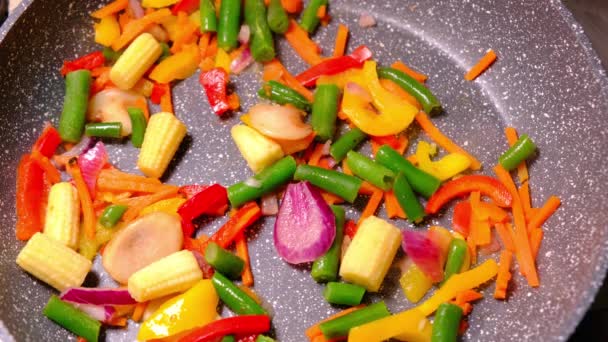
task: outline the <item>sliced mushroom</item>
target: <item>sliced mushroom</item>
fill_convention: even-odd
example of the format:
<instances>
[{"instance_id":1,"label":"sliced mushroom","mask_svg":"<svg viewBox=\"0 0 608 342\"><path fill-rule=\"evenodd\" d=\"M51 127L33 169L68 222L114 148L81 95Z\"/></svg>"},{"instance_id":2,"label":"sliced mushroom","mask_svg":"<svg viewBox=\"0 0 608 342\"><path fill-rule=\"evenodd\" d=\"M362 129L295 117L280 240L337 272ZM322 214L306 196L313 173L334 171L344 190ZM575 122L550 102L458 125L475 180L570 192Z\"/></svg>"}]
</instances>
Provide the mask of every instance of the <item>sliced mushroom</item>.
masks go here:
<instances>
[{"instance_id":1,"label":"sliced mushroom","mask_svg":"<svg viewBox=\"0 0 608 342\"><path fill-rule=\"evenodd\" d=\"M162 212L153 212L137 219L116 234L105 248L102 259L103 266L113 279L125 285L131 275L142 268L168 255L181 250L183 237L180 219L175 215Z\"/></svg>"}]
</instances>

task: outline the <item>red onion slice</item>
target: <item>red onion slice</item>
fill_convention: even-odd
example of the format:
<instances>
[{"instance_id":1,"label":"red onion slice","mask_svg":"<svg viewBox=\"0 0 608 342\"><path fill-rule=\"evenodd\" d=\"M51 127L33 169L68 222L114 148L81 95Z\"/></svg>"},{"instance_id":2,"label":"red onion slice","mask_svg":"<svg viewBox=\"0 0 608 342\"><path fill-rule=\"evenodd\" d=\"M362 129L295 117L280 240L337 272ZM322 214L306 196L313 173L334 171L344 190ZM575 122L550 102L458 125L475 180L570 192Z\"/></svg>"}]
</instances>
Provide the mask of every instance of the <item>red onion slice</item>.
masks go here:
<instances>
[{"instance_id":1,"label":"red onion slice","mask_svg":"<svg viewBox=\"0 0 608 342\"><path fill-rule=\"evenodd\" d=\"M89 192L92 198L94 198L97 179L101 170L107 162L108 156L103 142L99 141L95 145L94 147L90 149L85 153L79 156L78 160L78 164L81 170L84 180L88 187Z\"/></svg>"},{"instance_id":2,"label":"red onion slice","mask_svg":"<svg viewBox=\"0 0 608 342\"><path fill-rule=\"evenodd\" d=\"M239 33L237 38L240 44L246 44L249 42L250 36L250 29L248 25L241 25Z\"/></svg>"},{"instance_id":3,"label":"red onion slice","mask_svg":"<svg viewBox=\"0 0 608 342\"><path fill-rule=\"evenodd\" d=\"M262 215L266 216L270 216L275 215L278 213L279 209L278 204L278 200L275 194L273 193L274 194L269 194L262 197L261 202L261 209Z\"/></svg>"},{"instance_id":4,"label":"red onion slice","mask_svg":"<svg viewBox=\"0 0 608 342\"><path fill-rule=\"evenodd\" d=\"M66 290L60 295L60 299L69 302L82 304L101 305L126 305L137 304L137 300L133 299L126 288L93 288L73 287Z\"/></svg>"},{"instance_id":5,"label":"red onion slice","mask_svg":"<svg viewBox=\"0 0 608 342\"><path fill-rule=\"evenodd\" d=\"M434 282L440 282L443 278L443 270L441 262L441 253L439 249L425 233L408 230L404 230L402 233L403 237L402 247L407 254L418 267Z\"/></svg>"},{"instance_id":6,"label":"red onion slice","mask_svg":"<svg viewBox=\"0 0 608 342\"><path fill-rule=\"evenodd\" d=\"M250 50L247 46L238 57L232 61L230 67L232 72L236 74L240 73L250 66L254 61Z\"/></svg>"}]
</instances>

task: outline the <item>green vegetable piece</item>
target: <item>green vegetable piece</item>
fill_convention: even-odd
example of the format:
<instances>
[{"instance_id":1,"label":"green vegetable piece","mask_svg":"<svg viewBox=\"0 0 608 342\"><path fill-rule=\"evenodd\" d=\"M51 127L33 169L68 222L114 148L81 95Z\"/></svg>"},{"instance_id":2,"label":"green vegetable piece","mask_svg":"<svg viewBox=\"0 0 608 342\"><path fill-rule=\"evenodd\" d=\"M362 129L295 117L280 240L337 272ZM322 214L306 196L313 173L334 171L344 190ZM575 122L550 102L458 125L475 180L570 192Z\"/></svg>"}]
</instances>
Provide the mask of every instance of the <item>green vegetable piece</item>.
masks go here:
<instances>
[{"instance_id":1,"label":"green vegetable piece","mask_svg":"<svg viewBox=\"0 0 608 342\"><path fill-rule=\"evenodd\" d=\"M264 335L258 335L256 339L256 342L275 342L275 339L272 338Z\"/></svg>"},{"instance_id":2,"label":"green vegetable piece","mask_svg":"<svg viewBox=\"0 0 608 342\"><path fill-rule=\"evenodd\" d=\"M281 105L290 104L299 109L309 112L311 109L311 103L302 95L293 89L276 81L272 80L264 84L262 88L258 92L259 96Z\"/></svg>"},{"instance_id":3,"label":"green vegetable piece","mask_svg":"<svg viewBox=\"0 0 608 342\"><path fill-rule=\"evenodd\" d=\"M237 47L238 43L238 34L240 30L241 20L240 16L241 14L241 0L223 0L220 5L219 20L217 32L217 38L218 46L224 50L229 51Z\"/></svg>"},{"instance_id":4,"label":"green vegetable piece","mask_svg":"<svg viewBox=\"0 0 608 342\"><path fill-rule=\"evenodd\" d=\"M535 144L527 134L522 134L514 145L510 147L507 151L500 156L499 161L503 168L509 171L514 169L522 162L527 159L535 152L536 148Z\"/></svg>"},{"instance_id":5,"label":"green vegetable piece","mask_svg":"<svg viewBox=\"0 0 608 342\"><path fill-rule=\"evenodd\" d=\"M263 0L245 0L245 20L250 29L250 47L251 53L254 59L259 62L266 62L272 60L275 56L274 40L269 26L268 25L266 15L266 7Z\"/></svg>"},{"instance_id":6,"label":"green vegetable piece","mask_svg":"<svg viewBox=\"0 0 608 342\"><path fill-rule=\"evenodd\" d=\"M204 257L208 264L212 266L217 271L225 275L230 278L235 279L240 277L245 265L244 260L221 247L216 242L210 242L206 248Z\"/></svg>"},{"instance_id":7,"label":"green vegetable piece","mask_svg":"<svg viewBox=\"0 0 608 342\"><path fill-rule=\"evenodd\" d=\"M159 62L164 60L170 56L171 56L170 48L168 44L164 42L160 42L160 44L162 51L161 55L158 60Z\"/></svg>"},{"instance_id":8,"label":"green vegetable piece","mask_svg":"<svg viewBox=\"0 0 608 342\"><path fill-rule=\"evenodd\" d=\"M463 312L459 306L448 303L442 303L437 309L432 327L432 331L431 342L450 342L457 341L457 334Z\"/></svg>"},{"instance_id":9,"label":"green vegetable piece","mask_svg":"<svg viewBox=\"0 0 608 342\"><path fill-rule=\"evenodd\" d=\"M221 342L236 342L236 338L232 335L227 335L222 338Z\"/></svg>"},{"instance_id":10,"label":"green vegetable piece","mask_svg":"<svg viewBox=\"0 0 608 342\"><path fill-rule=\"evenodd\" d=\"M281 3L281 0L270 0L268 8L267 21L269 26L272 31L278 34L282 34L286 32L289 26L289 18Z\"/></svg>"},{"instance_id":11,"label":"green vegetable piece","mask_svg":"<svg viewBox=\"0 0 608 342\"><path fill-rule=\"evenodd\" d=\"M143 111L141 109L134 107L127 109L131 122L132 127L131 140L133 146L139 148L142 146L147 124Z\"/></svg>"},{"instance_id":12,"label":"green vegetable piece","mask_svg":"<svg viewBox=\"0 0 608 342\"><path fill-rule=\"evenodd\" d=\"M339 196L348 202L353 203L357 196L362 183L362 181L356 177L332 170L330 170L319 167L307 165L299 165L296 170L294 177L295 180L305 180L318 187Z\"/></svg>"},{"instance_id":13,"label":"green vegetable piece","mask_svg":"<svg viewBox=\"0 0 608 342\"><path fill-rule=\"evenodd\" d=\"M229 199L232 207L237 207L249 201L262 197L262 196L275 190L279 187L291 181L296 170L296 163L294 157L288 156L267 167L252 177L248 180L234 184L227 189Z\"/></svg>"},{"instance_id":14,"label":"green vegetable piece","mask_svg":"<svg viewBox=\"0 0 608 342\"><path fill-rule=\"evenodd\" d=\"M81 139L84 130L91 80L91 73L87 70L77 70L67 74L65 79L66 89L64 100L63 110L60 118L58 130L62 139L67 142L76 143Z\"/></svg>"},{"instance_id":15,"label":"green vegetable piece","mask_svg":"<svg viewBox=\"0 0 608 342\"><path fill-rule=\"evenodd\" d=\"M345 219L345 210L341 207L332 205L331 208L334 214L336 227L336 236L329 250L322 256L315 261L312 266L311 275L315 281L320 283L334 281L338 279L339 263L341 254L341 250L343 238L343 231Z\"/></svg>"},{"instance_id":16,"label":"green vegetable piece","mask_svg":"<svg viewBox=\"0 0 608 342\"><path fill-rule=\"evenodd\" d=\"M200 0L200 6L199 10L200 16L200 20L201 24L200 29L202 33L213 32L217 32L217 21L216 12L214 4L212 0Z\"/></svg>"},{"instance_id":17,"label":"green vegetable piece","mask_svg":"<svg viewBox=\"0 0 608 342\"><path fill-rule=\"evenodd\" d=\"M376 320L389 316L390 312L383 301L375 303L366 307L352 312L346 315L321 323L319 327L321 331L326 338L334 338L346 336L351 328Z\"/></svg>"},{"instance_id":18,"label":"green vegetable piece","mask_svg":"<svg viewBox=\"0 0 608 342\"><path fill-rule=\"evenodd\" d=\"M211 279L214 287L218 295L222 301L224 303L234 312L239 315L264 315L268 313L257 303L242 290L235 285L227 278L219 272L215 272L213 277Z\"/></svg>"},{"instance_id":19,"label":"green vegetable piece","mask_svg":"<svg viewBox=\"0 0 608 342\"><path fill-rule=\"evenodd\" d=\"M394 82L407 92L414 96L422 106L423 110L431 116L441 113L442 107L438 99L432 94L428 88L410 76L399 70L392 68L385 68L378 68L378 76L381 78L388 79Z\"/></svg>"},{"instance_id":20,"label":"green vegetable piece","mask_svg":"<svg viewBox=\"0 0 608 342\"><path fill-rule=\"evenodd\" d=\"M122 217L128 208L126 205L119 205L115 204L109 206L105 208L102 214L99 219L99 223L103 226L107 228L111 228L115 226Z\"/></svg>"},{"instance_id":21,"label":"green vegetable piece","mask_svg":"<svg viewBox=\"0 0 608 342\"><path fill-rule=\"evenodd\" d=\"M103 123L92 123L86 124L85 129L85 134L92 137L115 138L120 138L121 136L122 124L119 122L105 122Z\"/></svg>"},{"instance_id":22,"label":"green vegetable piece","mask_svg":"<svg viewBox=\"0 0 608 342\"><path fill-rule=\"evenodd\" d=\"M102 53L106 61L113 62L114 62L122 55L123 51L115 51L110 47L104 47L102 51Z\"/></svg>"},{"instance_id":23,"label":"green vegetable piece","mask_svg":"<svg viewBox=\"0 0 608 342\"><path fill-rule=\"evenodd\" d=\"M300 22L300 26L306 31L310 33L314 32L320 23L320 19L317 15L319 8L324 5L327 6L328 4L328 0L311 0L303 11Z\"/></svg>"},{"instance_id":24,"label":"green vegetable piece","mask_svg":"<svg viewBox=\"0 0 608 342\"><path fill-rule=\"evenodd\" d=\"M324 292L324 296L327 301L332 304L354 306L360 304L366 291L363 287L357 285L345 283L333 282L329 282L326 286Z\"/></svg>"},{"instance_id":25,"label":"green vegetable piece","mask_svg":"<svg viewBox=\"0 0 608 342\"><path fill-rule=\"evenodd\" d=\"M468 252L468 248L467 244L464 240L455 238L451 240L448 250L447 260L446 262L443 282L447 281L452 275L460 273L463 264L465 259Z\"/></svg>"},{"instance_id":26,"label":"green vegetable piece","mask_svg":"<svg viewBox=\"0 0 608 342\"><path fill-rule=\"evenodd\" d=\"M314 101L312 111L311 122L313 129L316 133L316 140L325 141L332 139L335 133L336 127L336 121L339 103L340 90L335 84L325 84L321 85L318 85L314 95Z\"/></svg>"},{"instance_id":27,"label":"green vegetable piece","mask_svg":"<svg viewBox=\"0 0 608 342\"><path fill-rule=\"evenodd\" d=\"M395 179L393 186L393 191L398 202L401 207L404 211L407 216L408 220L413 223L417 223L421 221L424 217L425 213L424 209L419 202L406 178L402 172L400 172Z\"/></svg>"},{"instance_id":28,"label":"green vegetable piece","mask_svg":"<svg viewBox=\"0 0 608 342\"><path fill-rule=\"evenodd\" d=\"M390 190L394 181L395 175L391 170L380 164L370 159L355 151L351 151L347 153L347 164L353 173L355 175L369 182L379 188L385 191Z\"/></svg>"},{"instance_id":29,"label":"green vegetable piece","mask_svg":"<svg viewBox=\"0 0 608 342\"><path fill-rule=\"evenodd\" d=\"M76 335L85 338L88 342L98 341L101 325L101 323L69 304L60 300L56 295L52 295L49 300L43 311L43 314L50 319Z\"/></svg>"},{"instance_id":30,"label":"green vegetable piece","mask_svg":"<svg viewBox=\"0 0 608 342\"><path fill-rule=\"evenodd\" d=\"M330 154L336 162L339 162L346 157L347 153L353 149L363 141L368 136L358 128L354 128L341 136L331 145L330 150Z\"/></svg>"},{"instance_id":31,"label":"green vegetable piece","mask_svg":"<svg viewBox=\"0 0 608 342\"><path fill-rule=\"evenodd\" d=\"M439 187L441 185L441 181L437 178L419 169L406 159L398 152L387 145L383 145L378 150L375 157L377 162L392 170L394 173L402 172L411 186L413 190L428 199Z\"/></svg>"}]
</instances>

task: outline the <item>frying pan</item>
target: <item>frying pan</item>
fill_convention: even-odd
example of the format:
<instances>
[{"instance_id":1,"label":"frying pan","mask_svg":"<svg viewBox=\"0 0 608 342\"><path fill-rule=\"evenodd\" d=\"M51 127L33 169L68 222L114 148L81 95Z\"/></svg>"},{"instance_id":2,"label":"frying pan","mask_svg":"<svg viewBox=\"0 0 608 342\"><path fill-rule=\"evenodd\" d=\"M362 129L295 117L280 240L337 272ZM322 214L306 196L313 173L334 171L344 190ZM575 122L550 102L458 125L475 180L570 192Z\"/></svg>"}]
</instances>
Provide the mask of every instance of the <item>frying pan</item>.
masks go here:
<instances>
[{"instance_id":1,"label":"frying pan","mask_svg":"<svg viewBox=\"0 0 608 342\"><path fill-rule=\"evenodd\" d=\"M597 58L582 30L562 4L551 0L410 1L398 0L376 1L333 0L331 12L335 20L314 37L324 47L331 47L337 22L346 22L352 31L350 47L367 44L382 64L402 59L431 76L428 85L444 103L445 112L434 120L439 127L485 162L487 174L506 145L501 130L509 124L534 137L541 151L530 166L533 203L539 207L551 193L562 197L563 205L545 225L545 238L538 257L541 287L532 290L515 271L512 296L505 302L491 300L492 284L484 292L488 298L474 308L465 340L519 341L524 340L566 341L591 302L605 274L608 263L608 199L605 195L608 173L604 164L608 157L608 83ZM15 171L20 155L28 151L46 120L56 123L62 107L64 85L58 70L63 61L96 49L92 35L92 22L87 13L100 6L100 1L24 0L0 31L0 189L0 320L0 340L64 341L74 337L42 316L41 311L53 290L18 269L14 260L23 244L14 240ZM210 110L195 76L175 86L176 114L186 123L190 132L164 180L177 184L220 182L227 186L251 174L229 137L229 128L239 121L237 116L219 120ZM251 252L257 291L273 309L275 334L282 341L304 341L303 329L336 310L322 299L322 287L310 279L307 267L292 267L280 261L272 245L272 219L267 218L252 229ZM392 313L409 307L396 283L396 271L391 271L380 293L367 300L385 299ZM245 109L257 101L254 91L260 86L259 68L234 78ZM499 53L499 61L475 82L464 82L463 73L490 47ZM110 161L125 171L135 172L136 151L127 143L109 143ZM278 49L291 72L299 72L306 67L282 40ZM106 329L106 340L134 341L138 325L132 323L127 330ZM113 286L97 260L86 286ZM364 30L355 23L363 10L373 14L379 25ZM220 219L207 221L202 230L209 234L224 222ZM449 225L450 211L426 223ZM355 220L363 201L347 212ZM412 229L407 222L397 221L396 226Z\"/></svg>"}]
</instances>

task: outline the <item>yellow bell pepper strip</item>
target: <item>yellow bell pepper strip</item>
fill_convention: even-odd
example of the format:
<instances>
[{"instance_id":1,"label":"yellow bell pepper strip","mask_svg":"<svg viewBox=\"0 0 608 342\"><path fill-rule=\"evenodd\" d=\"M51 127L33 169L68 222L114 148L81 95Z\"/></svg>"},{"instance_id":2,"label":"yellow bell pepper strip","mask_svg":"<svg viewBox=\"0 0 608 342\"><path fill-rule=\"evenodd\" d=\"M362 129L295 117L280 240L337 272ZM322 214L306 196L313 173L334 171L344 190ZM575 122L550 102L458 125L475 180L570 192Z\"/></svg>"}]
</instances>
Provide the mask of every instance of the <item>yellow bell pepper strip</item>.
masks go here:
<instances>
[{"instance_id":1,"label":"yellow bell pepper strip","mask_svg":"<svg viewBox=\"0 0 608 342\"><path fill-rule=\"evenodd\" d=\"M222 48L218 48L217 53L215 59L215 67L224 69L228 74L230 73L230 69L231 61L232 61L229 54L223 49Z\"/></svg>"},{"instance_id":2,"label":"yellow bell pepper strip","mask_svg":"<svg viewBox=\"0 0 608 342\"><path fill-rule=\"evenodd\" d=\"M162 212L175 215L180 215L176 212L182 204L187 201L183 198L179 197L175 197L159 201L150 205L146 207L140 211L139 216L142 216L154 212Z\"/></svg>"},{"instance_id":3,"label":"yellow bell pepper strip","mask_svg":"<svg viewBox=\"0 0 608 342\"><path fill-rule=\"evenodd\" d=\"M95 36L95 42L107 47L111 46L114 41L120 37L120 26L117 20L115 15L111 15L101 19L99 23L94 24Z\"/></svg>"},{"instance_id":4,"label":"yellow bell pepper strip","mask_svg":"<svg viewBox=\"0 0 608 342\"><path fill-rule=\"evenodd\" d=\"M410 302L415 303L421 300L428 291L432 288L433 284L432 280L421 271L416 264L412 262L406 270L402 275L399 280L402 289L406 297Z\"/></svg>"},{"instance_id":5,"label":"yellow bell pepper strip","mask_svg":"<svg viewBox=\"0 0 608 342\"><path fill-rule=\"evenodd\" d=\"M142 4L141 2L142 7L147 8L160 8L167 7L174 4L178 2L178 0L142 0Z\"/></svg>"},{"instance_id":6,"label":"yellow bell pepper strip","mask_svg":"<svg viewBox=\"0 0 608 342\"><path fill-rule=\"evenodd\" d=\"M399 133L409 126L418 111L417 108L406 102L399 97L389 92L381 86L376 70L376 62L372 61L368 61L364 63L363 72L363 77L367 87L371 95L374 107L378 109L379 114L368 108L369 103L346 86L342 106L342 110L351 121L359 128L366 133L376 136L385 136Z\"/></svg>"},{"instance_id":7,"label":"yellow bell pepper strip","mask_svg":"<svg viewBox=\"0 0 608 342\"><path fill-rule=\"evenodd\" d=\"M445 156L441 159L437 161L431 161L430 157L436 154L436 147L424 141L420 141L418 145L415 153L418 163L418 167L422 170L434 176L442 181L449 179L469 168L471 161L464 155L457 153L452 153Z\"/></svg>"},{"instance_id":8,"label":"yellow bell pepper strip","mask_svg":"<svg viewBox=\"0 0 608 342\"><path fill-rule=\"evenodd\" d=\"M191 76L197 70L200 59L200 55L198 47L195 45L188 45L179 52L166 58L155 67L149 75L150 79L162 84L167 84L174 80L185 79Z\"/></svg>"},{"instance_id":9,"label":"yellow bell pepper strip","mask_svg":"<svg viewBox=\"0 0 608 342\"><path fill-rule=\"evenodd\" d=\"M332 75L323 75L319 77L317 81L317 85L330 84L334 84L340 88L340 89L344 89L347 83L351 82L356 84L362 87L365 87L365 82L362 69L354 69L354 68Z\"/></svg>"},{"instance_id":10,"label":"yellow bell pepper strip","mask_svg":"<svg viewBox=\"0 0 608 342\"><path fill-rule=\"evenodd\" d=\"M371 342L388 340L392 338L403 341L416 342L431 342L432 326L423 313L415 308L371 322L351 329L348 336L348 342Z\"/></svg>"},{"instance_id":11,"label":"yellow bell pepper strip","mask_svg":"<svg viewBox=\"0 0 608 342\"><path fill-rule=\"evenodd\" d=\"M138 340L148 340L162 338L180 333L197 327L201 327L215 320L217 316L216 308L218 304L219 299L210 279L203 279L186 292L171 299L160 306L142 325L137 337Z\"/></svg>"}]
</instances>

